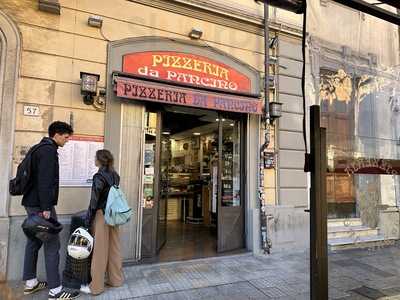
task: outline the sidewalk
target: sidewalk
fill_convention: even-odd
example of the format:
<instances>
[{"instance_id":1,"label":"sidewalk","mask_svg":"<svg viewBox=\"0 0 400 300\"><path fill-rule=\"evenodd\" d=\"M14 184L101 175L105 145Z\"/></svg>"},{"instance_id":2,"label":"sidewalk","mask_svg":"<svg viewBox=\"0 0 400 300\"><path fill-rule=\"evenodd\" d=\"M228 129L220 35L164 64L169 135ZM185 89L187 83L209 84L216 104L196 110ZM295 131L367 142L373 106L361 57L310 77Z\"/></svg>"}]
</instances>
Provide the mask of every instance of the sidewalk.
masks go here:
<instances>
[{"instance_id":1,"label":"sidewalk","mask_svg":"<svg viewBox=\"0 0 400 300\"><path fill-rule=\"evenodd\" d=\"M121 299L150 300L229 299L239 300L250 299L276 299L295 300L309 299L309 262L308 253L281 253L268 256L254 256L250 254L196 260L192 261L132 266L124 268L126 279L125 285L120 288L107 289L105 293L97 297L83 296L79 299L113 300ZM350 300L385 299L400 299L400 250L396 247L375 250L353 250L329 255L330 271L329 275L330 293L329 299ZM22 299L46 299L46 292Z\"/></svg>"}]
</instances>

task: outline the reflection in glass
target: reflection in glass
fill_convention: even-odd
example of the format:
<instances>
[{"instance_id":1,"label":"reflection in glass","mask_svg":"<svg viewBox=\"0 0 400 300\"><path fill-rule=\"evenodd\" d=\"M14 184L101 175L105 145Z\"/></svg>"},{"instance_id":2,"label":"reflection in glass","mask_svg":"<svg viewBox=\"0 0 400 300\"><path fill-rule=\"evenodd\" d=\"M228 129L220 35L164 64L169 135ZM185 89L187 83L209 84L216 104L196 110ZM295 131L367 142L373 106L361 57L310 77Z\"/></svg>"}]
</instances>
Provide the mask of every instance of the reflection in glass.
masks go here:
<instances>
[{"instance_id":1,"label":"reflection in glass","mask_svg":"<svg viewBox=\"0 0 400 300\"><path fill-rule=\"evenodd\" d=\"M233 120L224 120L223 127L222 163L222 206L241 206L240 191L240 172L241 168L240 159L240 122Z\"/></svg>"},{"instance_id":2,"label":"reflection in glass","mask_svg":"<svg viewBox=\"0 0 400 300\"><path fill-rule=\"evenodd\" d=\"M154 180L155 162L156 140L156 134L157 114L149 112L145 112L145 138L144 161L144 174L143 207L151 209L154 205Z\"/></svg>"}]
</instances>

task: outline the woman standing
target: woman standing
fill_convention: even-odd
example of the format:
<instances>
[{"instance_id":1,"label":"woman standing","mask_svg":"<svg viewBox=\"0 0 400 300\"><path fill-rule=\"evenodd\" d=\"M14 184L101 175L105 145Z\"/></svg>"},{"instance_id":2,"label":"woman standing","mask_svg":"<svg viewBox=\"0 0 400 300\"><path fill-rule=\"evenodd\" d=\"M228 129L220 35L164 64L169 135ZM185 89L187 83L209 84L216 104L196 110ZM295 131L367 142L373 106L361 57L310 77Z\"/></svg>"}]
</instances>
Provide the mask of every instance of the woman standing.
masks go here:
<instances>
[{"instance_id":1,"label":"woman standing","mask_svg":"<svg viewBox=\"0 0 400 300\"><path fill-rule=\"evenodd\" d=\"M95 162L96 166L100 168L93 178L93 182L90 203L87 216L87 225L94 236L94 246L91 267L91 274L92 280L89 286L82 286L81 291L85 293L90 293L94 295L100 294L104 291L105 279L106 273L108 278L107 285L114 287L120 287L123 283L123 279L121 249L119 230L118 226L110 226L105 223L104 213L106 206L107 199L110 188L115 185L119 186L120 177L114 169L113 164L114 160L112 154L107 150L100 150L96 152Z\"/></svg>"}]
</instances>

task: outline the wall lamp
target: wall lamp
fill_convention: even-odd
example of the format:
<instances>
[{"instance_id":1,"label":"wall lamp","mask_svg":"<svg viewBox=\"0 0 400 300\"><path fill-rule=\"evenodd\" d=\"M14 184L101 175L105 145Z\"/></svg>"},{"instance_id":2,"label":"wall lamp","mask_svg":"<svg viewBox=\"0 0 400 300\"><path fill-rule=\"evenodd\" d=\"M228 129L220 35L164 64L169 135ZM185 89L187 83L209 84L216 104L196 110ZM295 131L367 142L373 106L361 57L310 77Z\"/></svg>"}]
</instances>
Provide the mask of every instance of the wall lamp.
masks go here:
<instances>
[{"instance_id":1,"label":"wall lamp","mask_svg":"<svg viewBox=\"0 0 400 300\"><path fill-rule=\"evenodd\" d=\"M81 84L81 95L83 95L83 102L87 105L93 105L94 103L94 96L97 95L97 88L98 82L100 78L100 75L83 72L80 72Z\"/></svg>"},{"instance_id":2,"label":"wall lamp","mask_svg":"<svg viewBox=\"0 0 400 300\"><path fill-rule=\"evenodd\" d=\"M201 30L202 29L192 28L188 35L191 39L195 39L196 40L201 39L202 35L203 35L203 31Z\"/></svg>"},{"instance_id":3,"label":"wall lamp","mask_svg":"<svg viewBox=\"0 0 400 300\"><path fill-rule=\"evenodd\" d=\"M275 120L280 118L282 115L282 103L276 102L270 102L269 105L269 113L271 121L271 123Z\"/></svg>"},{"instance_id":4,"label":"wall lamp","mask_svg":"<svg viewBox=\"0 0 400 300\"><path fill-rule=\"evenodd\" d=\"M88 21L88 25L92 27L101 28L103 23L103 20L101 16L94 15L90 15L92 16L89 16Z\"/></svg>"}]
</instances>

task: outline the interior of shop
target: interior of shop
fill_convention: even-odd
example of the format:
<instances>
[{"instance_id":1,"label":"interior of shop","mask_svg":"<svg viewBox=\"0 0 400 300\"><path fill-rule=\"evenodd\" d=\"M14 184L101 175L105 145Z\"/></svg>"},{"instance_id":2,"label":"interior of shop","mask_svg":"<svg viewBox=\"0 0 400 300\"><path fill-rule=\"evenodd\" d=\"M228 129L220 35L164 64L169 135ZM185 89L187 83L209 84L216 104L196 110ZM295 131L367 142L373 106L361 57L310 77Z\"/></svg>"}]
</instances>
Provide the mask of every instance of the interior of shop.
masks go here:
<instances>
[{"instance_id":1,"label":"interior of shop","mask_svg":"<svg viewBox=\"0 0 400 300\"><path fill-rule=\"evenodd\" d=\"M214 111L209 111L171 106L165 108L162 113L147 113L144 186L145 206L154 205L153 201L158 201L157 249L159 250L159 261L172 261L208 257L217 255L218 186L219 146L222 141L222 165L221 173L222 185L221 198L223 206L234 206L240 203L240 122L223 117ZM223 124L221 141L219 134L219 123ZM160 136L160 142L157 150L157 131ZM156 152L159 156L159 164L156 163ZM156 185L155 178L158 178L158 188Z\"/></svg>"}]
</instances>

